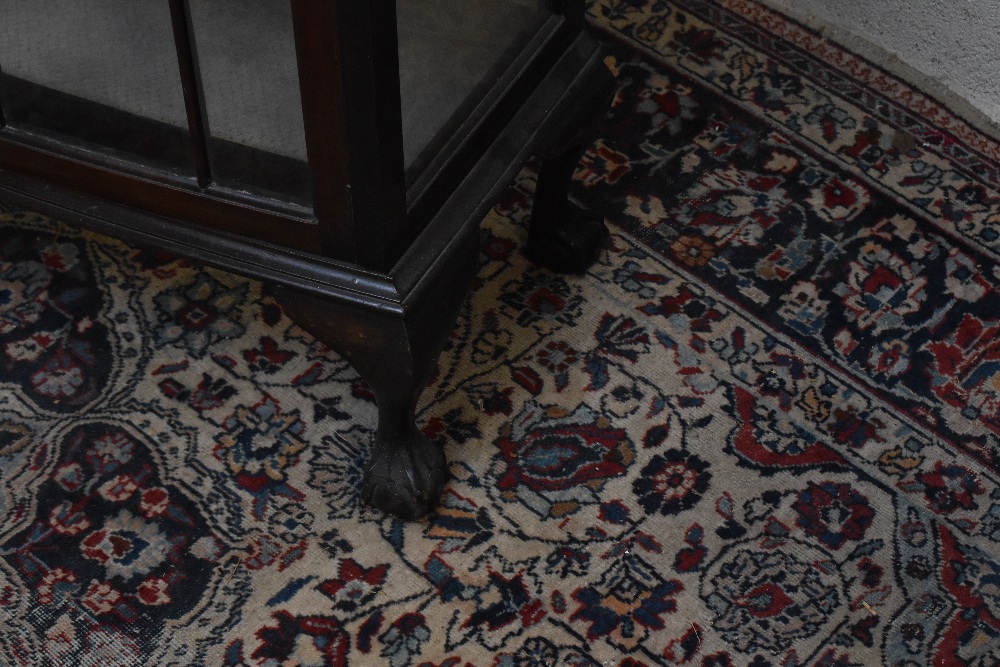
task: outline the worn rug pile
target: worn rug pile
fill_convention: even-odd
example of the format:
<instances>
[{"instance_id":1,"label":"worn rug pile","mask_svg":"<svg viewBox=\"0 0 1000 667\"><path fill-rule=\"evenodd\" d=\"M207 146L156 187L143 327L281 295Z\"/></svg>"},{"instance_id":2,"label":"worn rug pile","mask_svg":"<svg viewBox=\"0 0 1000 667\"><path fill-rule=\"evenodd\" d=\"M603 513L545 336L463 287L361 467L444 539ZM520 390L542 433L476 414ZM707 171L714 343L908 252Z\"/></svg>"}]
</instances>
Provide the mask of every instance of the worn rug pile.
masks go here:
<instances>
[{"instance_id":1,"label":"worn rug pile","mask_svg":"<svg viewBox=\"0 0 1000 667\"><path fill-rule=\"evenodd\" d=\"M393 667L723 667L1000 665L1000 143L976 132L944 107L808 30L748 0L604 0L591 6L591 19L614 43L621 90L612 113L578 173L577 200L606 214L613 236L597 265L582 278L557 275L531 265L522 255L534 173L527 168L483 224L481 270L420 410L419 425L446 448L453 476L437 511L424 523L403 523L358 505L357 493L376 418L372 395L349 366L293 325L257 283L124 245L0 203L0 665L387 665Z\"/></svg>"}]
</instances>

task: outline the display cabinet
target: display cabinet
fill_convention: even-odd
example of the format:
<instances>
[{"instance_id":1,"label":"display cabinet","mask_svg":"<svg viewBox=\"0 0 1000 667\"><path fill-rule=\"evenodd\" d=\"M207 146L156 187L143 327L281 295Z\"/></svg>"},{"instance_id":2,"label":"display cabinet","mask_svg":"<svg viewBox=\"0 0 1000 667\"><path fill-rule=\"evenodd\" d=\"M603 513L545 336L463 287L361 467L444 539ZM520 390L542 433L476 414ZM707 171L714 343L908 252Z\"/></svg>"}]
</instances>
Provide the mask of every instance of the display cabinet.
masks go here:
<instances>
[{"instance_id":1,"label":"display cabinet","mask_svg":"<svg viewBox=\"0 0 1000 667\"><path fill-rule=\"evenodd\" d=\"M565 198L570 178L596 124L608 109L614 87L601 44L585 31L583 2L533 0L97 0L1 0L0 14L0 196L65 221L266 281L289 316L347 358L372 388L378 403L379 423L362 491L364 500L406 519L422 516L432 506L448 476L443 453L414 426L415 404L430 376L477 264L477 224L500 192L532 154L542 158L527 246L532 257L558 271L582 271L592 261L606 234L602 221L572 209Z\"/></svg>"}]
</instances>

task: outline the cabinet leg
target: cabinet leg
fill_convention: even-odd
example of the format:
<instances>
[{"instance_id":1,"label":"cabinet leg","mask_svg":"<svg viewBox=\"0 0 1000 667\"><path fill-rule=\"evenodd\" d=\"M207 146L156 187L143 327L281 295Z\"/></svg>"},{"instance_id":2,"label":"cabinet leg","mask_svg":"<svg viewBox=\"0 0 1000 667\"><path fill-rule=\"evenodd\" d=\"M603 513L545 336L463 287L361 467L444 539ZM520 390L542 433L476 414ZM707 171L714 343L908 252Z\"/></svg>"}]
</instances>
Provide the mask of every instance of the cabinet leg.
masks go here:
<instances>
[{"instance_id":1,"label":"cabinet leg","mask_svg":"<svg viewBox=\"0 0 1000 667\"><path fill-rule=\"evenodd\" d=\"M579 162L592 140L601 121L605 118L614 98L617 83L610 71L602 67L593 78L592 82L546 143L537 152L541 162L533 206L526 252L534 262L558 272L583 274L596 260L608 234L602 215L583 210L570 203L568 195L573 175Z\"/></svg>"},{"instance_id":2,"label":"cabinet leg","mask_svg":"<svg viewBox=\"0 0 1000 667\"><path fill-rule=\"evenodd\" d=\"M439 349L437 336L420 336L427 330L413 331L403 316L341 307L301 293L276 287L275 295L286 313L294 322L343 355L371 387L378 405L378 427L361 490L361 501L406 520L420 519L432 509L448 478L448 468L441 447L427 439L414 422L417 400L432 376Z\"/></svg>"},{"instance_id":3,"label":"cabinet leg","mask_svg":"<svg viewBox=\"0 0 1000 667\"><path fill-rule=\"evenodd\" d=\"M345 357L367 382L376 396L379 419L378 428L361 489L361 500L405 520L420 519L432 509L449 477L445 456L440 446L427 439L415 425L415 411L418 398L432 376L437 358L461 300L459 291L428 301L414 311L412 321L402 314L340 306L299 292L275 287L275 296L291 319Z\"/></svg>"}]
</instances>

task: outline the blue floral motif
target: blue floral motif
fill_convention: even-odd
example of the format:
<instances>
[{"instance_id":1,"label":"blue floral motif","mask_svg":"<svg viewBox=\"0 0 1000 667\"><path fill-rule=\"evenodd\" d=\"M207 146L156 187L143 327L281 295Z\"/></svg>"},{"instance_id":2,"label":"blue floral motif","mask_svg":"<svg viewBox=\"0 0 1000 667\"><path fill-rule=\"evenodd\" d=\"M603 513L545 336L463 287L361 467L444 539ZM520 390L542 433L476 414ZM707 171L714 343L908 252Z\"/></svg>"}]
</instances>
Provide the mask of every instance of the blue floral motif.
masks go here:
<instances>
[{"instance_id":1,"label":"blue floral motif","mask_svg":"<svg viewBox=\"0 0 1000 667\"><path fill-rule=\"evenodd\" d=\"M587 636L590 640L604 639L614 646L630 652L643 642L651 630L659 630L666 627L662 615L674 612L677 606L674 596L684 590L679 580L665 580L657 574L654 568L637 556L632 555L622 559L606 571L599 583L576 590L572 596L580 605L571 617L570 621L583 621L588 623Z\"/></svg>"},{"instance_id":2,"label":"blue floral motif","mask_svg":"<svg viewBox=\"0 0 1000 667\"><path fill-rule=\"evenodd\" d=\"M45 293L50 281L49 275L42 263L32 262L11 263L0 271L0 334L7 334L18 328L36 322L43 314Z\"/></svg>"},{"instance_id":3,"label":"blue floral motif","mask_svg":"<svg viewBox=\"0 0 1000 667\"><path fill-rule=\"evenodd\" d=\"M613 274L615 282L624 289L646 299L652 299L657 293L656 286L666 284L669 279L665 275L646 272L641 265L633 261L626 261L623 266L615 269Z\"/></svg>"},{"instance_id":4,"label":"blue floral motif","mask_svg":"<svg viewBox=\"0 0 1000 667\"><path fill-rule=\"evenodd\" d=\"M385 647L381 652L381 656L389 659L390 667L405 667L410 664L414 656L419 654L422 646L430 637L431 633L422 614L416 613L406 613L393 622L389 629L378 638Z\"/></svg>"},{"instance_id":5,"label":"blue floral motif","mask_svg":"<svg viewBox=\"0 0 1000 667\"><path fill-rule=\"evenodd\" d=\"M198 273L193 283L159 293L154 300L163 315L157 337L157 345L181 344L194 356L201 356L211 344L220 340L240 337L246 329L238 320L241 306L245 303L249 287L247 283L242 282L233 287L226 287L206 273Z\"/></svg>"},{"instance_id":6,"label":"blue floral motif","mask_svg":"<svg viewBox=\"0 0 1000 667\"><path fill-rule=\"evenodd\" d=\"M254 495L254 513L258 518L263 516L265 499L272 493L300 500L302 494L289 486L286 480L286 469L295 464L307 444L301 439L305 429L297 410L283 414L278 403L272 398L266 397L252 407L240 406L222 423L225 433L216 437L216 455L225 462L239 485Z\"/></svg>"},{"instance_id":7,"label":"blue floral motif","mask_svg":"<svg viewBox=\"0 0 1000 667\"><path fill-rule=\"evenodd\" d=\"M474 632L480 630L493 632L509 627L529 627L538 623L546 614L540 601L532 595L522 573L515 573L508 577L499 572L490 572L487 584L478 590L474 597L477 603L477 609L461 624L464 630Z\"/></svg>"},{"instance_id":8,"label":"blue floral motif","mask_svg":"<svg viewBox=\"0 0 1000 667\"><path fill-rule=\"evenodd\" d=\"M979 533L987 537L995 542L1000 543L1000 503L994 503L984 516L980 528Z\"/></svg>"}]
</instances>

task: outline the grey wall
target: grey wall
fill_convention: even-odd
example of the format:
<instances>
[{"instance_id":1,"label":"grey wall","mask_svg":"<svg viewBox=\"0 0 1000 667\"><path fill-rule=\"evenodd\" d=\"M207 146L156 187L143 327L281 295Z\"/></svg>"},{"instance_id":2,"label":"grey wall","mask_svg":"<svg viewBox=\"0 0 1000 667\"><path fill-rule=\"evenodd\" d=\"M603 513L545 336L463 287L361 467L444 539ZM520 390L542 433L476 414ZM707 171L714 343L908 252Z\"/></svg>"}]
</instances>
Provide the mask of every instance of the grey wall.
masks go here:
<instances>
[{"instance_id":1,"label":"grey wall","mask_svg":"<svg viewBox=\"0 0 1000 667\"><path fill-rule=\"evenodd\" d=\"M974 124L1000 137L1000 0L763 0L766 4L820 31L855 52L873 61L943 102Z\"/></svg>"}]
</instances>

